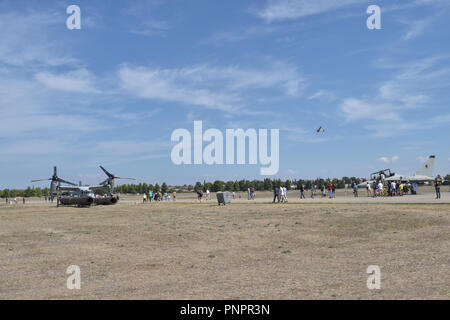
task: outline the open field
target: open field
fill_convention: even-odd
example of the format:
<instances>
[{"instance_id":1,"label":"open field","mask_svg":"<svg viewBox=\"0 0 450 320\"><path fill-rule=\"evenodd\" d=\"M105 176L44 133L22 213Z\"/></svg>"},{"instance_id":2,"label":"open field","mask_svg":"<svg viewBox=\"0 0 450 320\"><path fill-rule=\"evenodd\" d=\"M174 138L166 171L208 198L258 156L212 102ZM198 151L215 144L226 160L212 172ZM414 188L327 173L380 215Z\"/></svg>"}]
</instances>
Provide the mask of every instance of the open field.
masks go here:
<instances>
[{"instance_id":1,"label":"open field","mask_svg":"<svg viewBox=\"0 0 450 320\"><path fill-rule=\"evenodd\" d=\"M195 195L179 195L179 202L142 204L139 197L122 197L122 202L115 206L83 208L61 208L35 200L24 206L0 206L0 299L88 299L294 299L450 299L450 193L444 193L440 203L434 203L433 193L415 197L407 196L409 203L388 204L384 199L354 198L342 195L342 200L321 198L304 202L270 205L271 193L259 193L255 204L241 198L230 205L218 207L215 201L199 204L194 202ZM81 290L68 290L66 286L66 267L77 264L81 269ZM381 269L381 290L368 290L366 269L370 265L378 265ZM360 199L373 202L361 204ZM431 204L416 204L426 201Z\"/></svg>"}]
</instances>

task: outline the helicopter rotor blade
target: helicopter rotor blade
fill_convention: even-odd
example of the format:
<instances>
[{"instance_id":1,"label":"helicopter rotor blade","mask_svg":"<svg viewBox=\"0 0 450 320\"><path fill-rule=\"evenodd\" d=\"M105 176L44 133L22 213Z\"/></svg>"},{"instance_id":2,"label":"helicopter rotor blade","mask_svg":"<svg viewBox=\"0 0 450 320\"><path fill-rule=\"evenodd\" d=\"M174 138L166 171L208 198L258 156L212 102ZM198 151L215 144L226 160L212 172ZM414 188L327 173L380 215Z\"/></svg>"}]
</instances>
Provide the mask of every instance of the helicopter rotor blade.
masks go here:
<instances>
[{"instance_id":1,"label":"helicopter rotor blade","mask_svg":"<svg viewBox=\"0 0 450 320\"><path fill-rule=\"evenodd\" d=\"M109 179L107 179L102 182L98 184L100 185L107 185L109 181Z\"/></svg>"},{"instance_id":2,"label":"helicopter rotor blade","mask_svg":"<svg viewBox=\"0 0 450 320\"><path fill-rule=\"evenodd\" d=\"M54 179L60 183L63 183L68 184L73 186L77 186L77 184L64 180L60 178L56 178L58 179Z\"/></svg>"},{"instance_id":3,"label":"helicopter rotor blade","mask_svg":"<svg viewBox=\"0 0 450 320\"><path fill-rule=\"evenodd\" d=\"M100 167L106 175L110 178L115 178L115 176L106 170L104 167L100 166Z\"/></svg>"},{"instance_id":4,"label":"helicopter rotor blade","mask_svg":"<svg viewBox=\"0 0 450 320\"><path fill-rule=\"evenodd\" d=\"M46 181L52 180L52 178L47 178L49 179L41 179L35 180L31 180L31 182L35 182Z\"/></svg>"}]
</instances>

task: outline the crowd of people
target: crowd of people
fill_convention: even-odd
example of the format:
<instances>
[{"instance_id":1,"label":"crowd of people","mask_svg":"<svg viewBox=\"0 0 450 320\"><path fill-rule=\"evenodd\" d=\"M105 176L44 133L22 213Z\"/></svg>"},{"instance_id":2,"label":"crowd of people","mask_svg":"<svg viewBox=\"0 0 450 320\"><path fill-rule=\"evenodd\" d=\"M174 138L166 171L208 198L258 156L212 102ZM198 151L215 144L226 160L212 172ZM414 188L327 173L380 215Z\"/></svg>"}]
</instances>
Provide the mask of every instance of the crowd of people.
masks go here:
<instances>
[{"instance_id":1,"label":"crowd of people","mask_svg":"<svg viewBox=\"0 0 450 320\"><path fill-rule=\"evenodd\" d=\"M327 185L321 185L318 189L318 187L312 184L310 191L310 197L314 199L317 194L317 190L321 190L319 194L323 197L327 197L327 193L330 199L336 197L336 193L337 185L330 183L325 184ZM277 187L276 185L273 190L274 194L273 203L277 202L279 203L284 202L288 202L287 195L287 188L283 186ZM307 199L305 194L306 190L305 185L300 185L298 188L300 196L300 199Z\"/></svg>"},{"instance_id":2,"label":"crowd of people","mask_svg":"<svg viewBox=\"0 0 450 320\"><path fill-rule=\"evenodd\" d=\"M378 197L391 196L389 197L398 196L402 196L408 193L415 194L418 192L418 187L417 183L407 184L400 181L388 181L384 180L380 180L366 183L366 191L368 197ZM353 188L355 197L358 197L358 186L354 184Z\"/></svg>"},{"instance_id":3,"label":"crowd of people","mask_svg":"<svg viewBox=\"0 0 450 320\"><path fill-rule=\"evenodd\" d=\"M147 203L149 203L153 201L159 202L160 201L176 201L176 193L174 190L170 196L167 191L163 193L160 191L149 191L148 193L144 193L143 196L143 203L149 202Z\"/></svg>"},{"instance_id":4,"label":"crowd of people","mask_svg":"<svg viewBox=\"0 0 450 320\"><path fill-rule=\"evenodd\" d=\"M277 200L278 203L282 202L281 203L285 202L286 203L288 202L287 193L287 188L282 186L279 187L275 186L274 189L274 197L273 202L274 204Z\"/></svg>"},{"instance_id":5,"label":"crowd of people","mask_svg":"<svg viewBox=\"0 0 450 320\"><path fill-rule=\"evenodd\" d=\"M18 200L16 196L13 200L12 200L8 198L5 199L5 201L7 205L18 204ZM24 205L26 202L25 197L22 197L22 201Z\"/></svg>"}]
</instances>

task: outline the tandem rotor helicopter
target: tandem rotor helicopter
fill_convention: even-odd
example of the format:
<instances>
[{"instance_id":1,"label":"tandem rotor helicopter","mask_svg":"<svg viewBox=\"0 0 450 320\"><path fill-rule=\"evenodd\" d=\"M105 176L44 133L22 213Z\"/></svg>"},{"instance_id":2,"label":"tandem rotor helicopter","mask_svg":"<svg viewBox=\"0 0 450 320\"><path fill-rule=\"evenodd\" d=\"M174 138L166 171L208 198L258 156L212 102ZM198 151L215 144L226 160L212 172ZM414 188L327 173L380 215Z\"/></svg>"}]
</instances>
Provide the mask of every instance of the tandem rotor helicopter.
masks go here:
<instances>
[{"instance_id":1,"label":"tandem rotor helicopter","mask_svg":"<svg viewBox=\"0 0 450 320\"><path fill-rule=\"evenodd\" d=\"M112 205L117 203L119 199L119 196L114 194L115 179L137 180L134 178L128 178L118 177L107 171L104 167L100 166L103 172L107 175L107 179L95 186L82 186L80 181L79 185L57 177L57 168L55 165L52 177L47 179L32 180L31 182L37 182L50 180L50 196L51 202L56 197L58 206L62 205L69 206L75 205L79 207L83 206L100 205ZM68 186L60 185L64 184Z\"/></svg>"}]
</instances>

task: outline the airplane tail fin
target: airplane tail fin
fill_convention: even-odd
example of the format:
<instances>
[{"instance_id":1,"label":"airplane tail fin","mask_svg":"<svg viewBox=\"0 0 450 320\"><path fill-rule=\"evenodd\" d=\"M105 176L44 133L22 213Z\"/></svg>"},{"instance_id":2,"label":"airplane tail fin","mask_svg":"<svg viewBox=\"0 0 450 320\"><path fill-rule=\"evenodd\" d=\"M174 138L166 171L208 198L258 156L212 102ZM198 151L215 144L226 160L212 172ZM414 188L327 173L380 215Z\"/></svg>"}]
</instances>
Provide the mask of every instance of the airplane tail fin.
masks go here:
<instances>
[{"instance_id":1,"label":"airplane tail fin","mask_svg":"<svg viewBox=\"0 0 450 320\"><path fill-rule=\"evenodd\" d=\"M422 166L416 173L416 175L422 175L430 177L434 176L433 175L433 169L435 160L435 156L433 155L431 155Z\"/></svg>"}]
</instances>

